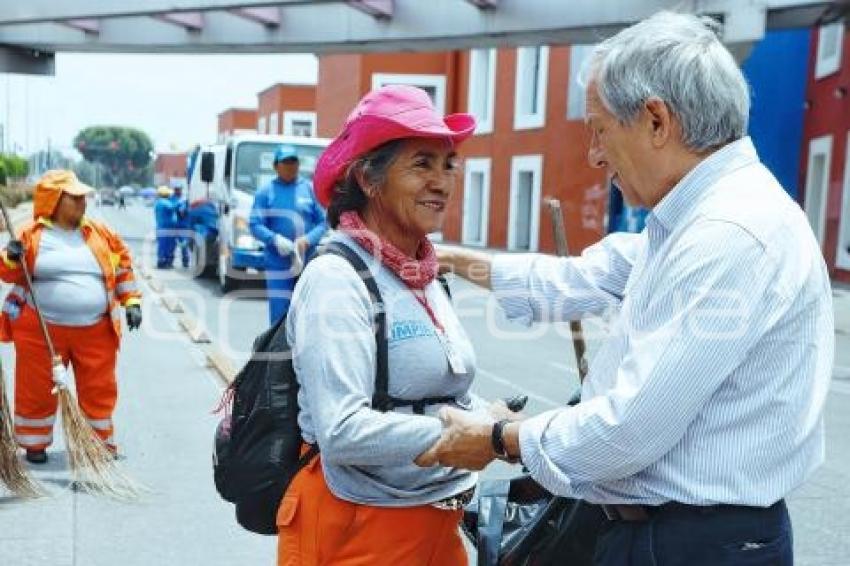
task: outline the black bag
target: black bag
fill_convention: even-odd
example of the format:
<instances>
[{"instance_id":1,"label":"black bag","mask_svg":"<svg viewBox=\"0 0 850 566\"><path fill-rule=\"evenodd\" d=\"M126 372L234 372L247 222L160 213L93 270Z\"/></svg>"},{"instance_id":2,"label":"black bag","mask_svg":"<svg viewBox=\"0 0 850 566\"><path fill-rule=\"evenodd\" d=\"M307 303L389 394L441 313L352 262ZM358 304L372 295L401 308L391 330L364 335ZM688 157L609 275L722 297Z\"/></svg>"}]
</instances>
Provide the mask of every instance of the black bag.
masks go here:
<instances>
[{"instance_id":1,"label":"black bag","mask_svg":"<svg viewBox=\"0 0 850 566\"><path fill-rule=\"evenodd\" d=\"M527 473L512 479L481 481L475 499L465 508L462 526L464 533L477 549L479 566L592 566L598 532L606 519L601 507L570 498L555 496L543 488ZM579 397L574 395L569 404L577 404Z\"/></svg>"},{"instance_id":2,"label":"black bag","mask_svg":"<svg viewBox=\"0 0 850 566\"><path fill-rule=\"evenodd\" d=\"M301 432L297 422L298 412L297 394L299 388L286 338L284 317L271 328L258 336L253 345L251 358L238 374L226 392L223 403L227 404L227 397L232 395L232 410L218 425L215 435L213 466L215 486L222 498L235 504L237 522L246 529L259 534L277 535L276 513L284 493L295 474L319 452L318 446L312 446L308 452L299 458L302 441ZM342 244L330 243L325 251L346 258L363 279L376 307L375 327L378 351L374 406L382 410L392 406L392 399L387 393L388 383L386 323L382 300L376 284L363 260L352 250Z\"/></svg>"}]
</instances>

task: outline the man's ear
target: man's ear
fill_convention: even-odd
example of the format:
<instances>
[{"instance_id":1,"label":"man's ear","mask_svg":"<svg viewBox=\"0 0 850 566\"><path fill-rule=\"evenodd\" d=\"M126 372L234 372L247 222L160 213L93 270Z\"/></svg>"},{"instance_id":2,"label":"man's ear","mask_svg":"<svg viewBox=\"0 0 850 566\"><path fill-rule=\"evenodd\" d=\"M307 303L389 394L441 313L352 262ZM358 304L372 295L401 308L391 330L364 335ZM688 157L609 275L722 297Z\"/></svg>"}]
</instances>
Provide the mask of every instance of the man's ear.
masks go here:
<instances>
[{"instance_id":1,"label":"man's ear","mask_svg":"<svg viewBox=\"0 0 850 566\"><path fill-rule=\"evenodd\" d=\"M644 108L647 118L651 136L651 142L654 147L661 147L668 142L673 130L673 116L668 105L659 98L653 97L647 100L644 104Z\"/></svg>"}]
</instances>

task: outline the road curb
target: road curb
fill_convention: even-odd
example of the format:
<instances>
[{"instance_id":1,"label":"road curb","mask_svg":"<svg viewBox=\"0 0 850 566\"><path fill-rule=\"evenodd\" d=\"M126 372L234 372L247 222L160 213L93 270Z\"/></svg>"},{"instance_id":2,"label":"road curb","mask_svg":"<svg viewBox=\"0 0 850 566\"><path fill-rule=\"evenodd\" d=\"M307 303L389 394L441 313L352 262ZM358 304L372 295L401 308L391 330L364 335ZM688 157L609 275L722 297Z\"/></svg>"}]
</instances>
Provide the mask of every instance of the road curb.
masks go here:
<instances>
[{"instance_id":1,"label":"road curb","mask_svg":"<svg viewBox=\"0 0 850 566\"><path fill-rule=\"evenodd\" d=\"M232 384L236 376L237 372L228 356L227 356L216 347L211 347L206 354L206 358L208 363L219 375L227 385Z\"/></svg>"},{"instance_id":2,"label":"road curb","mask_svg":"<svg viewBox=\"0 0 850 566\"><path fill-rule=\"evenodd\" d=\"M193 343L212 343L208 335L202 326L193 318L187 314L183 316L179 317L178 322L182 328L186 331Z\"/></svg>"},{"instance_id":3,"label":"road curb","mask_svg":"<svg viewBox=\"0 0 850 566\"><path fill-rule=\"evenodd\" d=\"M180 301L173 292L169 291L165 291L161 297L160 301L170 313L184 313L184 309Z\"/></svg>"}]
</instances>

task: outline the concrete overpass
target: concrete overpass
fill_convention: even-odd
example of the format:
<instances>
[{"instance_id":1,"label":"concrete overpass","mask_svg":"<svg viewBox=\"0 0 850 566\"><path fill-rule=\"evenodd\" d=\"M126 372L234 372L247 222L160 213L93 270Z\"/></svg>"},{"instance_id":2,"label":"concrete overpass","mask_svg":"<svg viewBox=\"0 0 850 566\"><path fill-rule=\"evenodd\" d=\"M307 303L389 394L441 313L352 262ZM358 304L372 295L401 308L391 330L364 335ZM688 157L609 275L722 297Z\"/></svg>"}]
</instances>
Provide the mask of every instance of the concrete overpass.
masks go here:
<instances>
[{"instance_id":1,"label":"concrete overpass","mask_svg":"<svg viewBox=\"0 0 850 566\"><path fill-rule=\"evenodd\" d=\"M590 43L664 8L715 15L724 21L724 40L744 51L768 29L809 26L842 18L850 9L850 0L380 0L54 0L0 1L0 72L52 74L55 52L194 53L237 53L373 51L411 51L457 49L491 45L553 43Z\"/></svg>"}]
</instances>

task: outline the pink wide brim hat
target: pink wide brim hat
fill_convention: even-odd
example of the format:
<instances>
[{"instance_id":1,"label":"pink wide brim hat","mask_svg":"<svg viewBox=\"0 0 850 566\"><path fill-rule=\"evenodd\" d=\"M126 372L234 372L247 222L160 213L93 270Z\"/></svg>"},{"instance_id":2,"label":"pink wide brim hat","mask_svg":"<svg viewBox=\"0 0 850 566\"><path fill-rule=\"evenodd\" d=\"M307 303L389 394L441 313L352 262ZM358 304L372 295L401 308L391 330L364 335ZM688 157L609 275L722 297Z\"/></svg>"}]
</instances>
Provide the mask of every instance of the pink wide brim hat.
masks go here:
<instances>
[{"instance_id":1,"label":"pink wide brim hat","mask_svg":"<svg viewBox=\"0 0 850 566\"><path fill-rule=\"evenodd\" d=\"M405 85L389 85L373 91L364 96L348 117L340 133L324 151L317 162L313 182L315 194L319 202L325 207L329 206L337 182L357 158L389 141L406 138L440 138L449 140L453 145L457 145L472 135L476 125L474 117L470 114L462 113L440 116L427 93L422 89Z\"/></svg>"}]
</instances>

